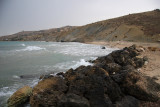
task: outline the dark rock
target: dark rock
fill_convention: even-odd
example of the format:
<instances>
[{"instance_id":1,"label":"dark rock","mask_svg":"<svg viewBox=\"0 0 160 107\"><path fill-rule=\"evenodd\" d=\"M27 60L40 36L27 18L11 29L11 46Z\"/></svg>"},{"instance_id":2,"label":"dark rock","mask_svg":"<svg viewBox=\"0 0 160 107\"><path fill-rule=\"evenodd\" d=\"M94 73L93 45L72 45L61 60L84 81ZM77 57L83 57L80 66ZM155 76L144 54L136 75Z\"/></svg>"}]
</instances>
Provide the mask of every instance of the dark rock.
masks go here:
<instances>
[{"instance_id":1,"label":"dark rock","mask_svg":"<svg viewBox=\"0 0 160 107\"><path fill-rule=\"evenodd\" d=\"M51 78L50 78L40 81L33 89L32 95L30 99L30 103L32 107L47 106L57 106L57 102L59 101L61 95L62 95L67 91L67 87L65 82L62 78L58 77L53 77Z\"/></svg>"},{"instance_id":2,"label":"dark rock","mask_svg":"<svg viewBox=\"0 0 160 107\"><path fill-rule=\"evenodd\" d=\"M143 76L137 72L133 72L135 71L131 72L128 72L123 79L123 82L121 86L122 90L127 94L133 96L138 99L145 101L157 101L160 97L159 93L158 93L160 90L160 85L153 81L151 78Z\"/></svg>"},{"instance_id":3,"label":"dark rock","mask_svg":"<svg viewBox=\"0 0 160 107\"><path fill-rule=\"evenodd\" d=\"M140 107L159 107L160 105L160 100L156 101L158 102L153 102L141 101Z\"/></svg>"},{"instance_id":4,"label":"dark rock","mask_svg":"<svg viewBox=\"0 0 160 107\"><path fill-rule=\"evenodd\" d=\"M148 57L146 56L144 56L143 59L144 61L148 61Z\"/></svg>"},{"instance_id":5,"label":"dark rock","mask_svg":"<svg viewBox=\"0 0 160 107\"><path fill-rule=\"evenodd\" d=\"M116 63L122 66L131 65L135 64L132 62L135 62L131 59L133 58L140 54L136 49L136 46L134 45L130 46L132 47L125 48L122 50L115 51L111 53L111 54L114 59L115 63Z\"/></svg>"},{"instance_id":6,"label":"dark rock","mask_svg":"<svg viewBox=\"0 0 160 107\"><path fill-rule=\"evenodd\" d=\"M35 75L21 75L20 78L22 79L33 78L37 76Z\"/></svg>"},{"instance_id":7,"label":"dark rock","mask_svg":"<svg viewBox=\"0 0 160 107\"><path fill-rule=\"evenodd\" d=\"M127 65L122 67L122 71L120 72L125 72L125 71L129 72L134 71L136 70L134 66L130 65Z\"/></svg>"},{"instance_id":8,"label":"dark rock","mask_svg":"<svg viewBox=\"0 0 160 107\"><path fill-rule=\"evenodd\" d=\"M139 107L140 105L140 101L137 99L131 96L125 96L124 99L123 97L121 101L117 101L115 105L117 107Z\"/></svg>"},{"instance_id":9,"label":"dark rock","mask_svg":"<svg viewBox=\"0 0 160 107\"><path fill-rule=\"evenodd\" d=\"M116 83L120 84L124 81L123 80L128 73L131 72L136 71L136 70L133 66L129 65L122 67L122 69L118 72L113 75L110 75L110 76Z\"/></svg>"},{"instance_id":10,"label":"dark rock","mask_svg":"<svg viewBox=\"0 0 160 107\"><path fill-rule=\"evenodd\" d=\"M114 107L112 106L121 107L138 107L140 103L139 102L147 101L148 102L158 101L160 97L159 93L160 89L160 85L154 82L153 79L142 75L138 73L136 69L143 66L145 61L147 61L147 57L136 57L140 54L137 50L135 44L133 46L112 52L112 53L106 56L100 57L93 61L94 66L80 66L74 70L70 69L64 73L60 72L54 77L47 76L43 77L42 81L39 82L37 86L34 87L30 102L31 106L42 106L65 107ZM147 103L142 103L145 104Z\"/></svg>"},{"instance_id":11,"label":"dark rock","mask_svg":"<svg viewBox=\"0 0 160 107\"><path fill-rule=\"evenodd\" d=\"M83 67L77 68L77 71L75 71L69 76L65 78L70 81L69 90L68 92L77 94L78 95L84 96L88 99L89 99L91 106L108 106L108 103L110 106L110 99L109 99L110 97L113 102L120 98L122 94L120 89L116 83L109 77L108 72L101 68L95 66L91 67L92 66L88 66L84 68ZM106 93L109 97L109 98L105 99L107 98L105 96ZM94 94L95 93L97 94Z\"/></svg>"},{"instance_id":12,"label":"dark rock","mask_svg":"<svg viewBox=\"0 0 160 107\"><path fill-rule=\"evenodd\" d=\"M53 77L53 75L49 74L44 74L46 75L42 75L38 78L43 80L46 79Z\"/></svg>"},{"instance_id":13,"label":"dark rock","mask_svg":"<svg viewBox=\"0 0 160 107\"><path fill-rule=\"evenodd\" d=\"M64 40L60 40L60 42L67 42Z\"/></svg>"},{"instance_id":14,"label":"dark rock","mask_svg":"<svg viewBox=\"0 0 160 107\"><path fill-rule=\"evenodd\" d=\"M105 46L102 46L101 49L106 49Z\"/></svg>"},{"instance_id":15,"label":"dark rock","mask_svg":"<svg viewBox=\"0 0 160 107\"><path fill-rule=\"evenodd\" d=\"M110 53L109 55L101 57L98 57L96 60L92 61L93 63L98 64L103 64L104 65L110 63L114 63L114 59Z\"/></svg>"},{"instance_id":16,"label":"dark rock","mask_svg":"<svg viewBox=\"0 0 160 107\"><path fill-rule=\"evenodd\" d=\"M139 58L135 57L134 59L133 57L134 65L132 65L136 68L139 68L143 66L145 62L146 61L142 58Z\"/></svg>"},{"instance_id":17,"label":"dark rock","mask_svg":"<svg viewBox=\"0 0 160 107\"><path fill-rule=\"evenodd\" d=\"M90 107L89 101L85 98L72 93L71 93L61 96L60 100L59 100L57 105L59 105L56 107Z\"/></svg>"},{"instance_id":18,"label":"dark rock","mask_svg":"<svg viewBox=\"0 0 160 107\"><path fill-rule=\"evenodd\" d=\"M103 68L109 72L109 74L111 74L119 72L121 70L121 66L115 63L110 63L108 64Z\"/></svg>"},{"instance_id":19,"label":"dark rock","mask_svg":"<svg viewBox=\"0 0 160 107\"><path fill-rule=\"evenodd\" d=\"M64 73L62 72L60 72L55 75L60 76L64 77Z\"/></svg>"}]
</instances>

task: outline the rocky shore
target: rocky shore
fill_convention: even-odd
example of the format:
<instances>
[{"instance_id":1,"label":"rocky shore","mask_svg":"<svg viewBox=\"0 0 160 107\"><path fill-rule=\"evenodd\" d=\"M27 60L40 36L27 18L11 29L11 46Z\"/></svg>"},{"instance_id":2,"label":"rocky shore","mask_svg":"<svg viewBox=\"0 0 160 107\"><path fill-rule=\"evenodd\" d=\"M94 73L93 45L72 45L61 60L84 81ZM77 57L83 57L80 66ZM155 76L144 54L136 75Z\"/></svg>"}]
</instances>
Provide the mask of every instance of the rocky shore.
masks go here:
<instances>
[{"instance_id":1,"label":"rocky shore","mask_svg":"<svg viewBox=\"0 0 160 107\"><path fill-rule=\"evenodd\" d=\"M140 55L143 51L143 49L134 45L124 48L120 50L114 51L108 55L100 57L93 61L92 60L93 66L81 66L75 69L70 69L64 73L62 71L54 76L45 76L40 79L42 79L30 92L30 87L25 86L24 89L22 88L16 92L9 98L8 103L9 107L13 107L23 106L24 103L28 101L31 107L159 107L160 103L160 84L156 83L153 78L147 76L141 73L140 68L147 64L148 60L147 56L141 57Z\"/></svg>"}]
</instances>

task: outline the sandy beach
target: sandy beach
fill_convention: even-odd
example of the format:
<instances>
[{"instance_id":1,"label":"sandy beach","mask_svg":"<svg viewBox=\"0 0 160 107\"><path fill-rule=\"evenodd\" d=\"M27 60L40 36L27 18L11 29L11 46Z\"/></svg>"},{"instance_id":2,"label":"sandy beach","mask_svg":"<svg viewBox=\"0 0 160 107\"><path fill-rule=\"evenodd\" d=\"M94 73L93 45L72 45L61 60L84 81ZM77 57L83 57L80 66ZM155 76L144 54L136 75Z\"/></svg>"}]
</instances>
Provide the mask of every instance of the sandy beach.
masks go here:
<instances>
[{"instance_id":1,"label":"sandy beach","mask_svg":"<svg viewBox=\"0 0 160 107\"><path fill-rule=\"evenodd\" d=\"M138 69L138 71L145 75L152 77L156 82L160 84L160 43L156 42L158 43L148 43L132 42L121 41L109 42L100 42L94 41L96 42L86 42L90 44L95 44L109 47L113 48L117 48L122 49L122 48L130 46L134 44L138 47L139 47L140 50L143 51L141 55L143 58L143 56L147 56L148 58L148 63L145 64L142 68Z\"/></svg>"}]
</instances>

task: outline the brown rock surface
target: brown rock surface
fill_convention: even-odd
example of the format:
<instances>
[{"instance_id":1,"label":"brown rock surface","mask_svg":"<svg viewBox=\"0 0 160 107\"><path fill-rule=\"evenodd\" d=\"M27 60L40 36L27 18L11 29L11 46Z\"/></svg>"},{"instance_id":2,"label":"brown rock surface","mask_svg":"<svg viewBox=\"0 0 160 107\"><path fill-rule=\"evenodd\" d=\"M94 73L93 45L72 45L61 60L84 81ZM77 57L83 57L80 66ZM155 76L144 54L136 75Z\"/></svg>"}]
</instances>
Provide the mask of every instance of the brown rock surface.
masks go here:
<instances>
[{"instance_id":1,"label":"brown rock surface","mask_svg":"<svg viewBox=\"0 0 160 107\"><path fill-rule=\"evenodd\" d=\"M133 46L116 51L106 56L98 58L94 61L95 65L93 66L81 66L74 70L70 69L65 73L59 73L56 77L52 77L45 79L38 83L38 85L34 87L30 102L31 106L36 107L42 106L67 107L73 107L75 106L80 107L84 106L85 107L111 107L115 106L120 107L136 107L147 104L148 102L152 102L156 104L160 97L159 95L160 89L160 85L154 82L152 78L142 75L138 73L137 68L143 67L146 58L142 57L137 57L140 53L136 46L134 44ZM127 63L128 61L133 63Z\"/></svg>"},{"instance_id":2,"label":"brown rock surface","mask_svg":"<svg viewBox=\"0 0 160 107\"><path fill-rule=\"evenodd\" d=\"M59 101L61 95L62 95L67 91L67 87L65 82L62 78L56 77L50 77L52 78L45 79L41 81L33 88L33 92L31 97L30 99L30 103L32 107L47 106L57 106L57 102Z\"/></svg>"},{"instance_id":3,"label":"brown rock surface","mask_svg":"<svg viewBox=\"0 0 160 107\"><path fill-rule=\"evenodd\" d=\"M28 86L25 86L23 87L18 90L9 98L7 102L8 106L9 107L18 107L23 106L24 103L29 100L29 98L32 93L32 88Z\"/></svg>"},{"instance_id":4,"label":"brown rock surface","mask_svg":"<svg viewBox=\"0 0 160 107\"><path fill-rule=\"evenodd\" d=\"M129 95L133 96L138 99L145 101L158 101L160 97L160 85L153 81L151 78L143 76L137 72L131 72L127 73L122 82L121 88L123 88L125 93L129 94Z\"/></svg>"}]
</instances>

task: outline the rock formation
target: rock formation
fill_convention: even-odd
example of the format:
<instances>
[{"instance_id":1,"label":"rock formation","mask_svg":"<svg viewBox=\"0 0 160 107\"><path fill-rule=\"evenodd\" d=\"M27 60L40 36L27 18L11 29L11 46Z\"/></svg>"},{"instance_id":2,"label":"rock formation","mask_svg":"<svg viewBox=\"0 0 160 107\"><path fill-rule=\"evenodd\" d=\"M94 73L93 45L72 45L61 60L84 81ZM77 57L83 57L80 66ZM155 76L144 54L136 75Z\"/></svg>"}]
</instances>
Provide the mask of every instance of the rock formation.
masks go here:
<instances>
[{"instance_id":1,"label":"rock formation","mask_svg":"<svg viewBox=\"0 0 160 107\"><path fill-rule=\"evenodd\" d=\"M57 76L49 76L41 81L33 88L33 92L31 98L30 96L30 101L31 107L49 106L58 107L138 107L147 106L152 103L155 107L159 104L160 96L159 91L160 93L160 85L154 82L152 78L143 75L136 70L141 67L142 67L147 59L146 57L141 58L137 57L140 53L134 44L133 46L119 50L113 52L106 56L100 57L93 61L94 65L92 66L81 66L75 69L70 69L64 73L58 73Z\"/></svg>"},{"instance_id":2,"label":"rock formation","mask_svg":"<svg viewBox=\"0 0 160 107\"><path fill-rule=\"evenodd\" d=\"M30 97L30 103L31 107L147 107L151 106L155 107L159 107L160 103L160 85L151 78L143 75L137 69L143 66L148 59L145 57L138 57L141 53L134 44L133 46L127 47L121 50L117 50L105 56L97 58L96 60L92 61L93 66L81 66L75 69L70 69L64 73L62 71L55 76L52 75L46 76L33 88L32 94ZM16 105L15 107L24 103L30 94L31 90L28 86L27 88L23 88L14 93L8 101L8 106ZM29 89L29 94L28 92Z\"/></svg>"},{"instance_id":3,"label":"rock formation","mask_svg":"<svg viewBox=\"0 0 160 107\"><path fill-rule=\"evenodd\" d=\"M8 107L18 107L23 106L24 103L30 100L29 99L29 98L32 93L32 88L28 86L25 86L15 92L10 98L9 97L7 104L8 102Z\"/></svg>"}]
</instances>

